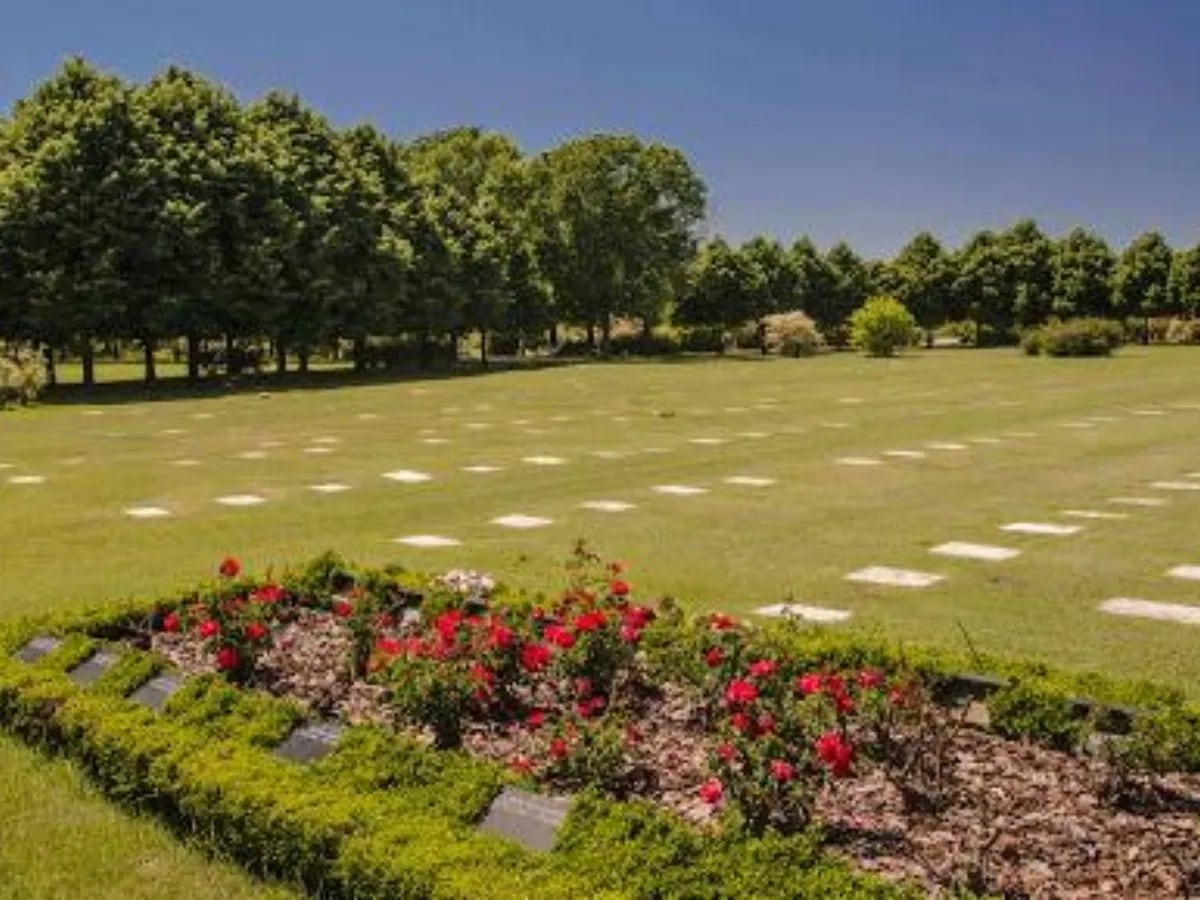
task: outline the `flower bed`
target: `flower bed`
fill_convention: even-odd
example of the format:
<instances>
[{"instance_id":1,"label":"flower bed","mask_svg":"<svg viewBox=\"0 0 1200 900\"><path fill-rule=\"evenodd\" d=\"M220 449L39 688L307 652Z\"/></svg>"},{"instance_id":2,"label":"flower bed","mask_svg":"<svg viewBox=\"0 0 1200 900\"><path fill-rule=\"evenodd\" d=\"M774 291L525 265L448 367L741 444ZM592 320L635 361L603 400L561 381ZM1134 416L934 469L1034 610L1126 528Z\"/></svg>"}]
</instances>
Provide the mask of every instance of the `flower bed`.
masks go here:
<instances>
[{"instance_id":1,"label":"flower bed","mask_svg":"<svg viewBox=\"0 0 1200 900\"><path fill-rule=\"evenodd\" d=\"M225 561L218 582L175 603L157 605L149 616L151 654L211 686L216 676L230 683L237 706L264 692L286 700L291 713L249 717L260 725L225 725L225 740L243 731L264 746L282 740L299 715L335 717L438 758L474 760L485 786L454 810L459 824L474 823L503 781L594 797L575 805L598 821L650 815L642 801L658 806L654 828L711 854L735 841L750 855L783 846L795 857L787 877L847 878L842 894L885 891L869 880L842 875L830 853L903 884L1015 895L1181 895L1200 878L1200 780L1183 771L1200 768L1200 716L1168 691L1089 680L1091 718L1081 718L1067 680L1035 670L998 666L1005 678L990 704L996 729L1062 750L964 727L966 711L935 703L952 661L927 654L902 655L877 642L785 627L757 629L720 614L688 619L673 603L640 603L620 566L605 566L580 547L563 594L549 599L515 595L474 572L427 579L396 571L359 571L332 556L276 580L243 578L235 560ZM1145 706L1128 737L1112 740L1099 758L1074 752L1114 702ZM552 858L572 858L581 872L592 840L574 812ZM96 636L121 636L132 615L80 629ZM372 778L344 770L349 751L341 747L325 762L351 779ZM695 859L662 878L695 877ZM595 878L623 892L631 884ZM194 711L201 696L183 698ZM817 839L828 852L813 856Z\"/></svg>"}]
</instances>

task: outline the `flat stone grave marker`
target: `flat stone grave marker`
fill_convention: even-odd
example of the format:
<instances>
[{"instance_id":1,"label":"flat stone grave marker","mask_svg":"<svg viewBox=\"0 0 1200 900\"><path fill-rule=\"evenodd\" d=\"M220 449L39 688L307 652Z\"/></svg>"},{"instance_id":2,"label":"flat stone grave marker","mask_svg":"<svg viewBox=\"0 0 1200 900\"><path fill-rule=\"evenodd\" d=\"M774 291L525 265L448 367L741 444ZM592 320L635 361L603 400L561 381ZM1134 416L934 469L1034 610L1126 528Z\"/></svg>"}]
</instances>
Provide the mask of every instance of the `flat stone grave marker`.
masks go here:
<instances>
[{"instance_id":1,"label":"flat stone grave marker","mask_svg":"<svg viewBox=\"0 0 1200 900\"><path fill-rule=\"evenodd\" d=\"M1200 581L1200 565L1180 565L1172 568L1167 572L1167 576L1188 580Z\"/></svg>"},{"instance_id":2,"label":"flat stone grave marker","mask_svg":"<svg viewBox=\"0 0 1200 900\"><path fill-rule=\"evenodd\" d=\"M151 678L130 695L130 699L137 703L157 712L163 709L168 699L182 687L183 681L182 676L167 674Z\"/></svg>"},{"instance_id":3,"label":"flat stone grave marker","mask_svg":"<svg viewBox=\"0 0 1200 900\"><path fill-rule=\"evenodd\" d=\"M39 636L32 639L16 652L16 658L23 662L30 663L35 662L60 646L61 642L58 638L47 636Z\"/></svg>"},{"instance_id":4,"label":"flat stone grave marker","mask_svg":"<svg viewBox=\"0 0 1200 900\"><path fill-rule=\"evenodd\" d=\"M1081 526L1073 525L1064 525L1052 523L1028 522L1014 522L999 527L1001 531L1012 533L1053 536L1066 536L1076 534L1082 530Z\"/></svg>"},{"instance_id":5,"label":"flat stone grave marker","mask_svg":"<svg viewBox=\"0 0 1200 900\"><path fill-rule=\"evenodd\" d=\"M922 588L930 586L944 580L944 576L936 574L877 565L873 565L850 573L845 576L847 580L864 583L913 588Z\"/></svg>"},{"instance_id":6,"label":"flat stone grave marker","mask_svg":"<svg viewBox=\"0 0 1200 900\"><path fill-rule=\"evenodd\" d=\"M1134 598L1117 598L1103 602L1099 608L1102 612L1117 615L1145 618L1191 625L1200 625L1200 607L1148 601Z\"/></svg>"},{"instance_id":7,"label":"flat stone grave marker","mask_svg":"<svg viewBox=\"0 0 1200 900\"><path fill-rule=\"evenodd\" d=\"M88 687L93 684L119 660L118 655L107 651L98 651L86 660L68 672L68 677L77 685L81 687Z\"/></svg>"},{"instance_id":8,"label":"flat stone grave marker","mask_svg":"<svg viewBox=\"0 0 1200 900\"><path fill-rule=\"evenodd\" d=\"M570 809L571 798L540 795L519 788L505 787L494 801L480 825L481 830L495 833L513 840L529 849L544 852L553 849L558 830Z\"/></svg>"},{"instance_id":9,"label":"flat stone grave marker","mask_svg":"<svg viewBox=\"0 0 1200 900\"><path fill-rule=\"evenodd\" d=\"M1153 489L1171 491L1200 491L1200 481L1156 481L1150 485Z\"/></svg>"},{"instance_id":10,"label":"flat stone grave marker","mask_svg":"<svg viewBox=\"0 0 1200 900\"><path fill-rule=\"evenodd\" d=\"M1012 559L1019 555L1020 551L1015 549L991 545L957 541L952 541L931 548L930 553L944 556L986 561L1002 561Z\"/></svg>"},{"instance_id":11,"label":"flat stone grave marker","mask_svg":"<svg viewBox=\"0 0 1200 900\"><path fill-rule=\"evenodd\" d=\"M302 763L310 763L325 757L335 749L341 738L343 731L342 726L336 722L312 722L297 727L275 750L276 756Z\"/></svg>"},{"instance_id":12,"label":"flat stone grave marker","mask_svg":"<svg viewBox=\"0 0 1200 900\"><path fill-rule=\"evenodd\" d=\"M851 616L851 612L844 610L789 603L782 603L760 607L754 610L757 615L774 618L794 618L812 622L829 623L847 621Z\"/></svg>"}]
</instances>

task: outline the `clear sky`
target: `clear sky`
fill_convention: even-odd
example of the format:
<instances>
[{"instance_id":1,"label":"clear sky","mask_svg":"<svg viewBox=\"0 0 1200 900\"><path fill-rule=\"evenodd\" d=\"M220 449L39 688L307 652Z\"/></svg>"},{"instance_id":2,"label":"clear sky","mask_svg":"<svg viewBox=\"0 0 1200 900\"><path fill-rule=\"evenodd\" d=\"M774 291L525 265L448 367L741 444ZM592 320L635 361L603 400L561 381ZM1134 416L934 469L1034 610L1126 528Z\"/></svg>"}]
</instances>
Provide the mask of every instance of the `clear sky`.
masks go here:
<instances>
[{"instance_id":1,"label":"clear sky","mask_svg":"<svg viewBox=\"0 0 1200 900\"><path fill-rule=\"evenodd\" d=\"M193 66L248 99L273 86L294 89L340 125L369 119L399 138L467 122L508 132L527 150L537 151L569 136L597 130L630 131L684 148L710 187L711 228L738 239L763 231L787 239L806 232L824 247L843 237L868 255L890 253L922 227L954 245L980 227L1001 227L1030 214L1052 232L1087 223L1118 244L1142 229L1159 228L1176 246L1200 241L1200 0L665 0L430 0L423 2L348 0L41 0L8 0L0 29L0 104L5 108L75 52L130 79L143 79L170 61Z\"/></svg>"}]
</instances>

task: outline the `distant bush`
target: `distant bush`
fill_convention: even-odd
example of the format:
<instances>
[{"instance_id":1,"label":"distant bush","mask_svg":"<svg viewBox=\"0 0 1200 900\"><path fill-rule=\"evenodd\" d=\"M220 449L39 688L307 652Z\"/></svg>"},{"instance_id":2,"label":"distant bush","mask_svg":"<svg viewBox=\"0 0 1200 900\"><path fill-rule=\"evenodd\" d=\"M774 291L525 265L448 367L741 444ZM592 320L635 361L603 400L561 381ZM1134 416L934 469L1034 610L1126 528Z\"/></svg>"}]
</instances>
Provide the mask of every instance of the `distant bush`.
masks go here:
<instances>
[{"instance_id":1,"label":"distant bush","mask_svg":"<svg viewBox=\"0 0 1200 900\"><path fill-rule=\"evenodd\" d=\"M39 354L30 349L20 349L6 356L0 356L0 410L12 405L26 405L35 401L47 384L47 374Z\"/></svg>"},{"instance_id":2,"label":"distant bush","mask_svg":"<svg viewBox=\"0 0 1200 900\"><path fill-rule=\"evenodd\" d=\"M802 311L790 311L767 316L763 321L765 328L764 337L766 349L770 352L792 357L811 356L820 351L824 345L824 340L814 321Z\"/></svg>"},{"instance_id":3,"label":"distant bush","mask_svg":"<svg viewBox=\"0 0 1200 900\"><path fill-rule=\"evenodd\" d=\"M1028 355L1044 354L1058 357L1107 356L1124 343L1125 337L1122 325L1114 321L1096 318L1076 318L1052 322L1026 333L1022 340L1022 347Z\"/></svg>"},{"instance_id":4,"label":"distant bush","mask_svg":"<svg viewBox=\"0 0 1200 900\"><path fill-rule=\"evenodd\" d=\"M681 352L681 342L678 336L667 331L657 329L648 333L641 331L613 336L610 341L610 352L617 355L633 355L656 356L672 355Z\"/></svg>"},{"instance_id":5,"label":"distant bush","mask_svg":"<svg viewBox=\"0 0 1200 900\"><path fill-rule=\"evenodd\" d=\"M851 339L854 346L865 351L870 355L884 357L893 355L898 351L915 343L919 331L915 318L899 300L887 295L879 295L869 299L850 316Z\"/></svg>"},{"instance_id":6,"label":"distant bush","mask_svg":"<svg viewBox=\"0 0 1200 900\"><path fill-rule=\"evenodd\" d=\"M722 328L715 326L701 326L684 329L681 334L680 339L681 349L686 352L723 352L726 348L726 336Z\"/></svg>"},{"instance_id":7,"label":"distant bush","mask_svg":"<svg viewBox=\"0 0 1200 900\"><path fill-rule=\"evenodd\" d=\"M1167 344L1200 344L1200 319L1180 318L1172 318L1169 323L1163 338Z\"/></svg>"}]
</instances>

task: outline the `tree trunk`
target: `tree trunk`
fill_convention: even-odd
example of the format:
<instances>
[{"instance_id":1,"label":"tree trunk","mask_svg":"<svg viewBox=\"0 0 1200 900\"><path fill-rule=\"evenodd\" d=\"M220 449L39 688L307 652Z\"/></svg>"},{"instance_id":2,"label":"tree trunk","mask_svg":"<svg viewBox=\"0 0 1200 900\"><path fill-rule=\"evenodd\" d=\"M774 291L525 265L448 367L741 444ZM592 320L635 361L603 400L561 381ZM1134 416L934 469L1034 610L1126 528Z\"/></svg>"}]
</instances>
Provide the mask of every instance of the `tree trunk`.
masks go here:
<instances>
[{"instance_id":1,"label":"tree trunk","mask_svg":"<svg viewBox=\"0 0 1200 900\"><path fill-rule=\"evenodd\" d=\"M925 329L925 343L926 349L932 349L934 345L934 333L933 329Z\"/></svg>"},{"instance_id":2,"label":"tree trunk","mask_svg":"<svg viewBox=\"0 0 1200 900\"><path fill-rule=\"evenodd\" d=\"M283 343L281 342L276 344L276 374L283 374L287 372L287 350Z\"/></svg>"},{"instance_id":3,"label":"tree trunk","mask_svg":"<svg viewBox=\"0 0 1200 900\"><path fill-rule=\"evenodd\" d=\"M589 321L587 325L587 342L588 348L594 350L596 346L595 333L595 325L593 322Z\"/></svg>"},{"instance_id":4,"label":"tree trunk","mask_svg":"<svg viewBox=\"0 0 1200 900\"><path fill-rule=\"evenodd\" d=\"M1143 344L1149 346L1151 342L1151 319L1149 315L1147 315L1144 320Z\"/></svg>"},{"instance_id":5,"label":"tree trunk","mask_svg":"<svg viewBox=\"0 0 1200 900\"><path fill-rule=\"evenodd\" d=\"M47 387L55 387L57 383L57 375L55 355L53 347L47 344L43 350L44 365L46 371Z\"/></svg>"},{"instance_id":6,"label":"tree trunk","mask_svg":"<svg viewBox=\"0 0 1200 900\"><path fill-rule=\"evenodd\" d=\"M81 356L82 366L82 383L84 387L92 387L95 383L95 355L93 346L90 337L84 337L82 344Z\"/></svg>"},{"instance_id":7,"label":"tree trunk","mask_svg":"<svg viewBox=\"0 0 1200 900\"><path fill-rule=\"evenodd\" d=\"M310 348L304 347L298 351L298 370L300 374L306 374L309 372Z\"/></svg>"},{"instance_id":8,"label":"tree trunk","mask_svg":"<svg viewBox=\"0 0 1200 900\"><path fill-rule=\"evenodd\" d=\"M558 323L553 323L549 329L549 341L551 349L554 350L558 348Z\"/></svg>"},{"instance_id":9,"label":"tree trunk","mask_svg":"<svg viewBox=\"0 0 1200 900\"><path fill-rule=\"evenodd\" d=\"M483 369L487 369L489 364L488 351L488 332L484 329L480 329L480 358Z\"/></svg>"},{"instance_id":10,"label":"tree trunk","mask_svg":"<svg viewBox=\"0 0 1200 900\"><path fill-rule=\"evenodd\" d=\"M605 313L602 320L601 341L601 350L603 354L608 354L611 339L612 323L611 316L607 313Z\"/></svg>"},{"instance_id":11,"label":"tree trunk","mask_svg":"<svg viewBox=\"0 0 1200 900\"><path fill-rule=\"evenodd\" d=\"M352 353L353 357L353 367L355 371L360 372L365 370L366 366L366 355L367 345L366 338L360 336L353 339Z\"/></svg>"},{"instance_id":12,"label":"tree trunk","mask_svg":"<svg viewBox=\"0 0 1200 900\"><path fill-rule=\"evenodd\" d=\"M199 338L194 334L186 334L187 376L189 381L194 381L198 380L200 373L200 346Z\"/></svg>"},{"instance_id":13,"label":"tree trunk","mask_svg":"<svg viewBox=\"0 0 1200 900\"><path fill-rule=\"evenodd\" d=\"M226 375L240 374L241 370L241 365L234 366L235 343L233 335L227 332L224 337L225 367Z\"/></svg>"},{"instance_id":14,"label":"tree trunk","mask_svg":"<svg viewBox=\"0 0 1200 900\"><path fill-rule=\"evenodd\" d=\"M144 375L144 382L152 385L156 380L156 371L154 354L155 346L154 341L144 337L142 341L143 351Z\"/></svg>"}]
</instances>

